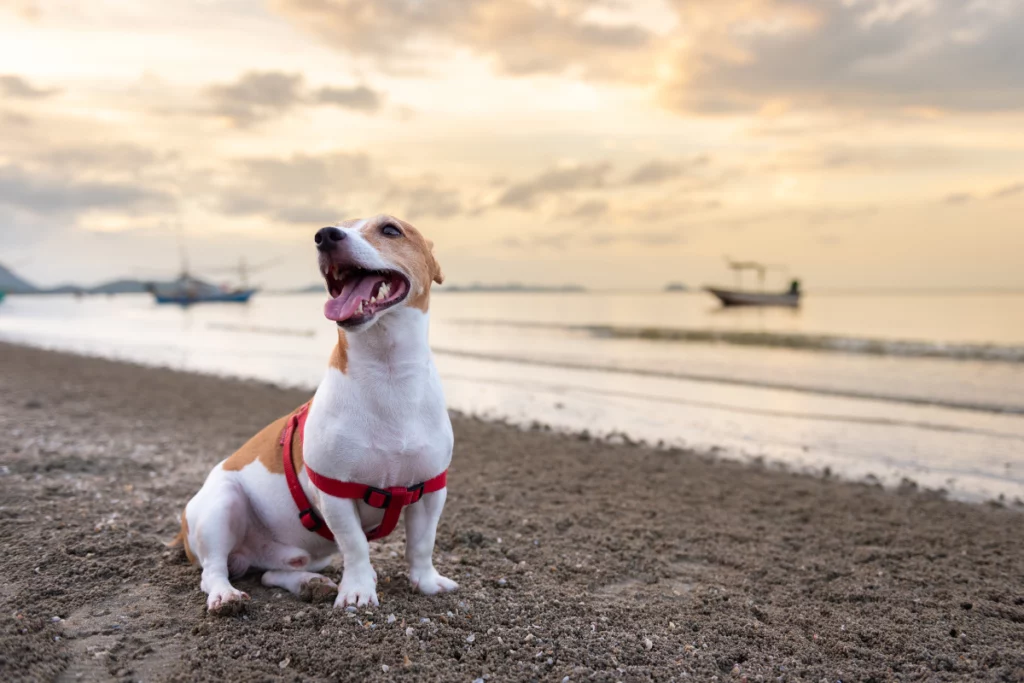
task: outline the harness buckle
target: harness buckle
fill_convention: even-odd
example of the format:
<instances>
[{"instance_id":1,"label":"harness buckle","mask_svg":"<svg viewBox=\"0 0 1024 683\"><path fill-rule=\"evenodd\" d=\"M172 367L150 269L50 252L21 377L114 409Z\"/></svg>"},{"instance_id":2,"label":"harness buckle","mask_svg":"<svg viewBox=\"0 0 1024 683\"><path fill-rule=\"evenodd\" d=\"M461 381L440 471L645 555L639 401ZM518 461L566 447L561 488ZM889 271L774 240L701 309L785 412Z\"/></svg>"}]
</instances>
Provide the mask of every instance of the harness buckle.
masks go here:
<instances>
[{"instance_id":1,"label":"harness buckle","mask_svg":"<svg viewBox=\"0 0 1024 683\"><path fill-rule=\"evenodd\" d=\"M312 508L307 508L307 509L300 511L298 516L303 527L310 531L315 531L323 525L323 521Z\"/></svg>"},{"instance_id":2,"label":"harness buckle","mask_svg":"<svg viewBox=\"0 0 1024 683\"><path fill-rule=\"evenodd\" d=\"M409 496L408 506L417 502L422 498L424 492L425 482L422 482L418 484L407 488L407 492Z\"/></svg>"},{"instance_id":3,"label":"harness buckle","mask_svg":"<svg viewBox=\"0 0 1024 683\"><path fill-rule=\"evenodd\" d=\"M390 506L392 499L392 493L389 491L370 486L368 486L363 498L364 502L371 507L379 509L384 509Z\"/></svg>"}]
</instances>

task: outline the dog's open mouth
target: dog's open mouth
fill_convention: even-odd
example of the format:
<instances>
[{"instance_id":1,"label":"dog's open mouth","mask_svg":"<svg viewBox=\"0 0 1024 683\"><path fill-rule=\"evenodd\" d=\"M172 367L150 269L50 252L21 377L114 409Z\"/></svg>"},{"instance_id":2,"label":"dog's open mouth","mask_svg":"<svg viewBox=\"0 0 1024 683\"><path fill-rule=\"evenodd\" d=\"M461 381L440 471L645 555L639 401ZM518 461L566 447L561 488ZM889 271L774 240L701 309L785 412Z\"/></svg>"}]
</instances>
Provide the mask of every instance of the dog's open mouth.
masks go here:
<instances>
[{"instance_id":1,"label":"dog's open mouth","mask_svg":"<svg viewBox=\"0 0 1024 683\"><path fill-rule=\"evenodd\" d=\"M353 325L368 321L376 314L401 302L409 293L409 281L403 274L392 270L368 270L356 267L331 265L324 268L324 277L330 298L325 304L324 313L327 318L335 321L340 325Z\"/></svg>"}]
</instances>

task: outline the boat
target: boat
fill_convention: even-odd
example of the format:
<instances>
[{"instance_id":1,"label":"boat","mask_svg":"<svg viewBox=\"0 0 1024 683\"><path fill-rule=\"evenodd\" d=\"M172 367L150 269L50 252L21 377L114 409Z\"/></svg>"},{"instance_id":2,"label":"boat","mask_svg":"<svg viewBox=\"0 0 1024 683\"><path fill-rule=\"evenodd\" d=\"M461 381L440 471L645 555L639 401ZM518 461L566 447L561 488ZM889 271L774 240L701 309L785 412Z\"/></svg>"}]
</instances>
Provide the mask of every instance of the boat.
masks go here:
<instances>
[{"instance_id":1,"label":"boat","mask_svg":"<svg viewBox=\"0 0 1024 683\"><path fill-rule=\"evenodd\" d=\"M2 290L0 290L0 301L1 303L4 299L6 295L6 292Z\"/></svg>"},{"instance_id":2,"label":"boat","mask_svg":"<svg viewBox=\"0 0 1024 683\"><path fill-rule=\"evenodd\" d=\"M152 293L157 304L169 304L185 306L201 303L246 303L258 290L254 288L219 287L184 274L174 282L163 286L149 285L147 289Z\"/></svg>"},{"instance_id":3,"label":"boat","mask_svg":"<svg viewBox=\"0 0 1024 683\"><path fill-rule=\"evenodd\" d=\"M703 288L716 297L725 306L775 306L795 308L799 306L802 293L799 280L792 279L788 290L780 292L769 292L764 290L764 281L766 272L770 270L787 270L783 267L768 265L753 261L734 261L726 257L728 267L737 273L737 289L731 289L707 286ZM760 285L760 291L747 290L742 288L741 278L742 272L752 270L758 273Z\"/></svg>"},{"instance_id":4,"label":"boat","mask_svg":"<svg viewBox=\"0 0 1024 683\"><path fill-rule=\"evenodd\" d=\"M150 283L145 287L154 297L157 304L187 306L202 303L247 303L259 289L248 285L248 277L251 272L263 270L281 261L280 257L254 267L249 266L243 256L237 267L240 286L218 286L197 278L190 274L182 230L179 223L178 230L179 248L181 263L180 276L172 282L161 284ZM203 273L222 272L233 269L204 270Z\"/></svg>"},{"instance_id":5,"label":"boat","mask_svg":"<svg viewBox=\"0 0 1024 683\"><path fill-rule=\"evenodd\" d=\"M800 291L794 292L790 291L779 293L768 293L722 289L711 287L704 288L719 299L724 306L780 306L795 307L799 306L800 296Z\"/></svg>"},{"instance_id":6,"label":"boat","mask_svg":"<svg viewBox=\"0 0 1024 683\"><path fill-rule=\"evenodd\" d=\"M155 301L159 304L172 304L185 306L197 303L246 303L258 291L254 289L247 289L245 290L237 290L220 293L201 295L179 294L162 294L154 292Z\"/></svg>"}]
</instances>

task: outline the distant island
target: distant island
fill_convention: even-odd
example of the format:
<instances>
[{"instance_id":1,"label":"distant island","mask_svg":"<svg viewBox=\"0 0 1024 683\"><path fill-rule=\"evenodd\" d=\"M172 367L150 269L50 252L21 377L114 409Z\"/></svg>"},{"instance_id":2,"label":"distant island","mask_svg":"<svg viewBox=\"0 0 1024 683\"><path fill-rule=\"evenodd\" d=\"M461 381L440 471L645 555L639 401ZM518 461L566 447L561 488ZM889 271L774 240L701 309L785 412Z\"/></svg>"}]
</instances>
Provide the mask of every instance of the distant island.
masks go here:
<instances>
[{"instance_id":1,"label":"distant island","mask_svg":"<svg viewBox=\"0 0 1024 683\"><path fill-rule=\"evenodd\" d=\"M170 287L178 283L177 279L166 282L160 281L133 279L118 279L90 287L70 284L49 288L39 288L0 264L0 291L15 294L132 294L149 292L151 287L162 288ZM463 285L446 285L437 291L456 293L579 293L588 291L583 287L575 284L553 285L542 285L515 283L487 284L475 282ZM325 285L318 283L292 289L285 288L275 291L280 294L322 293Z\"/></svg>"},{"instance_id":2,"label":"distant island","mask_svg":"<svg viewBox=\"0 0 1024 683\"><path fill-rule=\"evenodd\" d=\"M168 282L122 278L90 287L71 284L66 284L49 288L41 288L19 276L10 269L0 264L0 291L12 294L132 294L148 292L150 287L154 286L158 288L172 286L177 282L177 278Z\"/></svg>"},{"instance_id":3,"label":"distant island","mask_svg":"<svg viewBox=\"0 0 1024 683\"><path fill-rule=\"evenodd\" d=\"M665 292L682 292L689 291L689 288L685 284L678 282L673 282L666 285L664 289Z\"/></svg>"},{"instance_id":4,"label":"distant island","mask_svg":"<svg viewBox=\"0 0 1024 683\"><path fill-rule=\"evenodd\" d=\"M17 275L11 270L0 264L0 291L11 293L34 293L40 291L35 286Z\"/></svg>"}]
</instances>

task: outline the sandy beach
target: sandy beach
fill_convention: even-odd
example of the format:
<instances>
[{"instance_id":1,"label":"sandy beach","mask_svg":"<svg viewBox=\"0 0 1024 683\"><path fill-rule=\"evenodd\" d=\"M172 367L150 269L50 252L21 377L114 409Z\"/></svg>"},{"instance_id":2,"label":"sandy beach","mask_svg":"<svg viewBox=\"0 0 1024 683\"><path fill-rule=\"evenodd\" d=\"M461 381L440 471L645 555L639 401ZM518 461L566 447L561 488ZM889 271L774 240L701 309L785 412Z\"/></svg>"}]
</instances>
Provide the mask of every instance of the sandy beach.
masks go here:
<instances>
[{"instance_id":1,"label":"sandy beach","mask_svg":"<svg viewBox=\"0 0 1024 683\"><path fill-rule=\"evenodd\" d=\"M0 515L3 629L0 633L0 680L443 680L668 681L1024 680L1024 518L1017 508L952 502L909 485L896 491L715 460L699 454L606 443L455 416L456 449L436 556L441 570L461 583L460 592L429 598L412 593L405 578L402 532L373 547L382 606L354 614L299 600L250 576L235 584L253 596L246 614L232 619L206 616L197 569L163 543L175 534L179 512L213 466L263 426L308 396L258 383L173 372L0 344Z\"/></svg>"}]
</instances>

